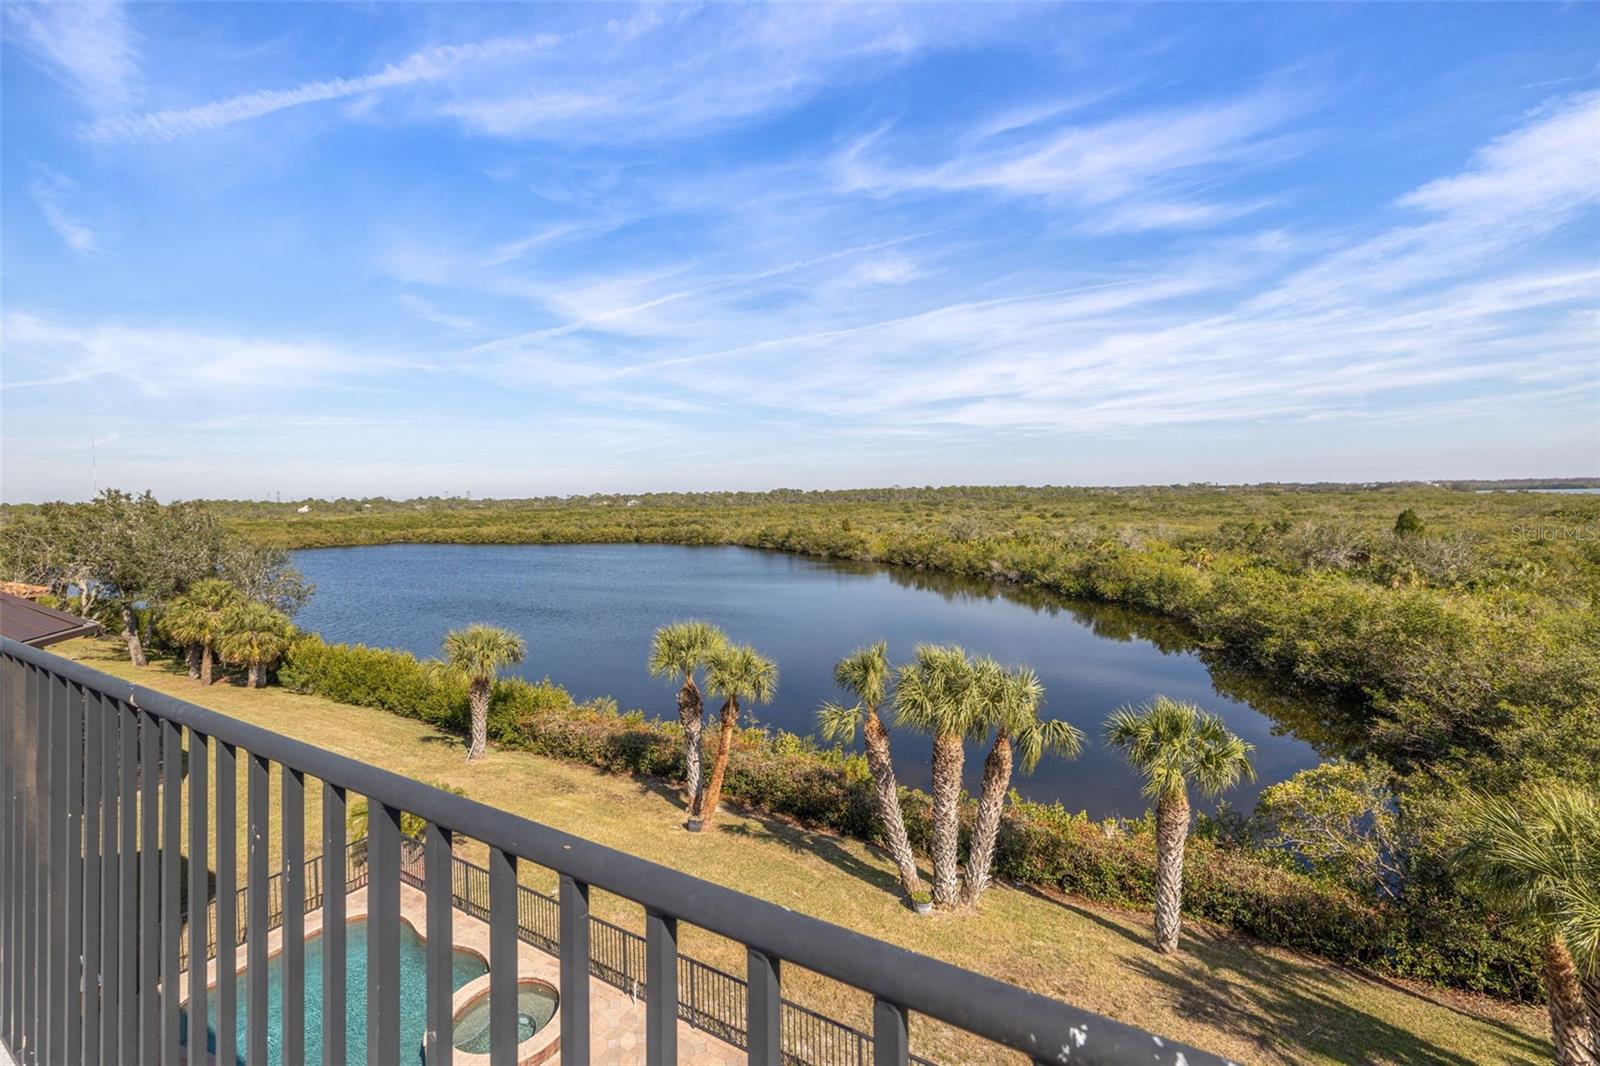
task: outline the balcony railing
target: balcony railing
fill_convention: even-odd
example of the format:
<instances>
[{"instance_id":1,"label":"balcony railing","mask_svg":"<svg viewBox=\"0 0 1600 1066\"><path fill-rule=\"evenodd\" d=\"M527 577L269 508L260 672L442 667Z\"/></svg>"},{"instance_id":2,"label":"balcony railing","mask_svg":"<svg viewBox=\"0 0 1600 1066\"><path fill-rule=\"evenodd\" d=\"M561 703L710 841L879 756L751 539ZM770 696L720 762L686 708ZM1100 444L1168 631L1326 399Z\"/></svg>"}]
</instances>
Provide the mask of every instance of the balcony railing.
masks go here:
<instances>
[{"instance_id":1,"label":"balcony railing","mask_svg":"<svg viewBox=\"0 0 1600 1066\"><path fill-rule=\"evenodd\" d=\"M417 1054L400 1046L400 887L407 881L426 895L426 1062L452 1062L452 913L461 908L488 924L491 1063L516 1063L518 1031L518 944L535 934L559 960L560 1063L590 1063L590 977L627 982L644 1002L646 1044L640 1060L654 1066L676 1062L679 1018L719 1035L762 1066L793 1062L800 1046L843 1039L878 1066L906 1066L911 1016L935 1018L1042 1063L1220 1063L1224 1061L1120 1023L914 953L204 709L8 640L0 643L0 1039L24 1066L125 1063L202 1066L213 1060L203 1039L180 1042L180 1017L215 1018L215 1062L267 1062L268 981L241 979L234 965L218 965L214 989L198 979L186 1000L182 964L212 954L214 929L243 930L245 977L268 972L268 928L281 913L282 1015L275 1024L285 1064L304 1061L305 906L273 907L273 881L284 899L313 900L323 913L322 1042L325 1063L346 1062L346 893L331 888L352 883L344 821L351 792L368 800L366 1026L368 1062L388 1066ZM787 962L867 992L874 1002L870 1037L783 1000L781 976ZM744 979L679 958L680 921L745 945ZM589 915L591 887L631 900L644 910L642 965L637 935ZM308 776L321 788L323 815L318 891L308 893L304 795ZM555 871L559 890L552 898L517 884L521 861ZM269 785L276 772L281 799L278 870L269 870ZM452 842L466 835L488 847L488 869L458 862ZM238 774L245 775L245 872L238 871ZM421 863L400 828L402 812L422 818ZM207 920L187 921L190 900L207 902ZM701 997L701 966L721 990ZM242 1048L234 1038L241 1008L246 1022Z\"/></svg>"}]
</instances>

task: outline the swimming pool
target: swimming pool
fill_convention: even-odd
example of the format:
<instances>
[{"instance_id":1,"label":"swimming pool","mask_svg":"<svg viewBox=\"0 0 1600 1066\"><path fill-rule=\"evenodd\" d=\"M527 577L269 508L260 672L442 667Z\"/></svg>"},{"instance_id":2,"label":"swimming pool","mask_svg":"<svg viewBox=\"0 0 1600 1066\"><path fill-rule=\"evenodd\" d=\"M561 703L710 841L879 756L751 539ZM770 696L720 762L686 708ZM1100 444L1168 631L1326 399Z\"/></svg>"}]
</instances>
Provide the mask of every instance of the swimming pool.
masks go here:
<instances>
[{"instance_id":1,"label":"swimming pool","mask_svg":"<svg viewBox=\"0 0 1600 1066\"><path fill-rule=\"evenodd\" d=\"M425 941L407 922L400 922L400 1048L407 1061L423 1062L421 1047L426 1027L426 968ZM366 993L367 925L365 919L350 921L347 930L346 1030L349 1062L366 1062ZM322 1062L322 990L323 956L321 933L308 937L305 944L305 1061ZM268 961L268 1065L277 1066L283 1062L283 958L280 953ZM485 961L475 953L459 949L453 952L452 991L489 972ZM249 975L238 976L237 1034L238 1064L244 1066ZM208 1050L215 1052L216 996L214 989L208 998ZM187 1013L180 1017L180 1040L187 1042Z\"/></svg>"}]
</instances>

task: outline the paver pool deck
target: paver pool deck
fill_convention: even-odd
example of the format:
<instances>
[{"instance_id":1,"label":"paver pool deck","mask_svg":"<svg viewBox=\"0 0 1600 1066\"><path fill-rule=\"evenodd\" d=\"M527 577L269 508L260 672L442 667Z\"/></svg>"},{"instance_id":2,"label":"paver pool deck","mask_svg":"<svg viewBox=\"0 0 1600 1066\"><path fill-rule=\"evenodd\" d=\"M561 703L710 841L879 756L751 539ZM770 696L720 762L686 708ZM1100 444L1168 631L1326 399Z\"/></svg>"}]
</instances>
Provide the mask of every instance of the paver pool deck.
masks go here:
<instances>
[{"instance_id":1,"label":"paver pool deck","mask_svg":"<svg viewBox=\"0 0 1600 1066\"><path fill-rule=\"evenodd\" d=\"M591 1062L603 1066L628 1066L645 1061L646 1003L592 976L590 983ZM745 1052L679 1020L678 1029L678 1063L682 1066L734 1066L747 1062ZM490 933L488 924L452 907L452 942L455 947L472 951L487 961L490 957ZM518 939L518 977L537 978L559 988L560 974L558 958ZM426 894L403 881L400 886L400 916L420 934L426 931ZM367 917L367 892L365 886L346 894L346 921ZM308 938L322 930L323 910L319 908L305 915L305 934ZM272 931L268 941L269 958L282 950L282 928ZM240 945L235 962L236 972L246 969L248 945ZM207 981L214 986L218 975L217 960L212 960L207 967ZM559 1004L554 1024L558 1024L566 1004Z\"/></svg>"}]
</instances>

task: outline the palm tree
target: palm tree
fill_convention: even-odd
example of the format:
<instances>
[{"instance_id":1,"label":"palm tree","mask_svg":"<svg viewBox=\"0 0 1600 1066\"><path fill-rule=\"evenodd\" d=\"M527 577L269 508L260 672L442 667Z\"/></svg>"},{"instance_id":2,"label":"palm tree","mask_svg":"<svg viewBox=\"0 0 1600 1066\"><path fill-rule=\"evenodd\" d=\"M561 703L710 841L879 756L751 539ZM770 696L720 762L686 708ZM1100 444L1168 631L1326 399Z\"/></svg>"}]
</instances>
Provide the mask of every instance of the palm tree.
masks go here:
<instances>
[{"instance_id":1,"label":"palm tree","mask_svg":"<svg viewBox=\"0 0 1600 1066\"><path fill-rule=\"evenodd\" d=\"M218 650L224 661L246 666L246 687L255 688L264 684L266 672L282 658L294 633L294 627L286 615L263 603L252 602L237 606L225 614L221 623L222 632L218 640Z\"/></svg>"},{"instance_id":2,"label":"palm tree","mask_svg":"<svg viewBox=\"0 0 1600 1066\"><path fill-rule=\"evenodd\" d=\"M225 631L224 616L244 603L243 595L234 585L220 578L207 578L197 582L182 596L175 599L164 613L164 627L171 638L187 647L190 676L206 686L212 685L217 642Z\"/></svg>"},{"instance_id":3,"label":"palm tree","mask_svg":"<svg viewBox=\"0 0 1600 1066\"><path fill-rule=\"evenodd\" d=\"M464 675L468 679L471 722L468 762L478 761L485 756L487 739L487 718L492 686L498 668L523 661L526 650L525 643L520 637L505 629L479 623L448 633L443 644L444 657L450 668Z\"/></svg>"},{"instance_id":4,"label":"palm tree","mask_svg":"<svg viewBox=\"0 0 1600 1066\"><path fill-rule=\"evenodd\" d=\"M892 758L889 734L879 715L879 709L887 699L891 675L886 642L880 641L855 651L838 662L834 674L836 683L856 696L856 703L849 708L833 702L825 704L819 713L820 732L825 739L852 743L858 725L862 729L868 766L874 778L876 798L887 844L897 866L902 889L909 900L921 892L921 882L905 825Z\"/></svg>"},{"instance_id":5,"label":"palm tree","mask_svg":"<svg viewBox=\"0 0 1600 1066\"><path fill-rule=\"evenodd\" d=\"M160 628L170 640L185 647L188 677L192 680L199 681L201 677L202 648L206 641L208 624L205 611L197 604L184 597L179 597L167 606L161 615Z\"/></svg>"},{"instance_id":6,"label":"palm tree","mask_svg":"<svg viewBox=\"0 0 1600 1066\"><path fill-rule=\"evenodd\" d=\"M918 645L911 663L898 668L894 697L896 721L930 735L933 739L932 762L933 819L932 831L933 903L945 907L958 903L959 806L964 758L964 740L981 732L983 720L977 674L965 652L958 646Z\"/></svg>"},{"instance_id":7,"label":"palm tree","mask_svg":"<svg viewBox=\"0 0 1600 1066\"><path fill-rule=\"evenodd\" d=\"M677 701L685 748L686 805L692 809L698 797L701 784L702 734L704 714L701 692L695 681L695 671L704 667L710 655L729 643L723 631L708 622L691 620L672 623L655 630L647 664L651 675L681 681Z\"/></svg>"},{"instance_id":8,"label":"palm tree","mask_svg":"<svg viewBox=\"0 0 1600 1066\"><path fill-rule=\"evenodd\" d=\"M708 691L724 700L720 713L720 729L717 749L710 780L693 811L688 827L698 831L713 820L717 812L734 730L741 707L740 701L769 703L776 693L778 673L776 664L747 645L733 645L716 650L708 659L706 673Z\"/></svg>"},{"instance_id":9,"label":"palm tree","mask_svg":"<svg viewBox=\"0 0 1600 1066\"><path fill-rule=\"evenodd\" d=\"M1178 951L1184 853L1191 817L1187 791L1191 783L1204 795L1214 796L1236 785L1242 778L1254 780L1254 770L1248 758L1254 747L1229 731L1220 718L1190 703L1159 696L1141 710L1119 709L1106 720L1105 737L1109 744L1122 750L1133 767L1145 778L1144 794L1156 800L1157 871L1155 925L1157 950L1169 954Z\"/></svg>"},{"instance_id":10,"label":"palm tree","mask_svg":"<svg viewBox=\"0 0 1600 1066\"><path fill-rule=\"evenodd\" d=\"M1045 690L1036 673L1028 667L1008 671L992 659L983 659L976 666L984 693L983 706L988 726L995 730L995 739L985 763L976 818L964 883L964 903L975 906L989 882L994 851L1013 768L1013 746L1024 773L1031 773L1047 751L1072 759L1082 751L1083 732L1063 720L1042 721L1038 714Z\"/></svg>"},{"instance_id":11,"label":"palm tree","mask_svg":"<svg viewBox=\"0 0 1600 1066\"><path fill-rule=\"evenodd\" d=\"M1480 794L1469 795L1466 841L1457 855L1457 864L1499 904L1533 924L1542 939L1548 1008L1559 1066L1596 1066L1600 1061L1600 930L1600 797L1572 786L1551 784L1536 789L1521 802Z\"/></svg>"}]
</instances>

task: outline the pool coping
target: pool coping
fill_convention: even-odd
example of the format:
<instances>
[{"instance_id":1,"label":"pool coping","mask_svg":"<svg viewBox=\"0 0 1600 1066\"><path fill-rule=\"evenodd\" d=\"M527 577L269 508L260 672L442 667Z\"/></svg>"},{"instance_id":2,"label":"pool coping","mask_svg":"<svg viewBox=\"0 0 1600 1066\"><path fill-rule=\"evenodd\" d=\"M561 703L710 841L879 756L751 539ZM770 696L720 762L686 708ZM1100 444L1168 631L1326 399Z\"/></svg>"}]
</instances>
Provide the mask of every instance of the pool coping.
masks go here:
<instances>
[{"instance_id":1,"label":"pool coping","mask_svg":"<svg viewBox=\"0 0 1600 1066\"><path fill-rule=\"evenodd\" d=\"M644 1000L629 995L592 976L589 983L593 1062L627 1064L643 1060ZM679 1019L679 1062L685 1066L741 1066L748 1060L745 1052ZM451 947L477 955L487 963L490 957L489 924L455 907L451 908ZM518 981L537 980L559 990L560 960L519 938L517 958ZM427 894L408 883L400 882L400 918L425 940ZM527 1044L548 1032L555 1037L549 1048L535 1048L536 1059L518 1058L518 1066L538 1066L558 1051L562 1003L558 994L556 1014ZM364 885L346 893L346 922L368 918L367 889ZM309 937L322 931L324 909L319 907L305 914L304 936ZM267 954L269 961L283 952L283 930L281 926L268 933ZM207 987L214 990L220 975L220 954L206 963ZM235 974L247 971L249 944L238 945ZM179 983L180 1002L187 1003L189 970L184 971ZM456 1061L464 1066L479 1066L466 1053L456 1050ZM208 1066L219 1066L214 1055L207 1054ZM452 1017L460 1012L452 1002ZM477 1061L487 1065L487 1055Z\"/></svg>"},{"instance_id":2,"label":"pool coping","mask_svg":"<svg viewBox=\"0 0 1600 1066\"><path fill-rule=\"evenodd\" d=\"M519 991L523 985L538 985L547 989L555 996L555 1007L549 1019L528 1039L517 1046L516 1059L518 1066L540 1066L560 1051L560 1014L561 1000L556 986L537 977L519 975L517 984ZM488 997L493 974L487 974L468 982L455 992L452 1001L452 1019L458 1019L467 1008ZM491 1054L466 1051L458 1046L453 1049L455 1066L491 1066Z\"/></svg>"}]
</instances>

